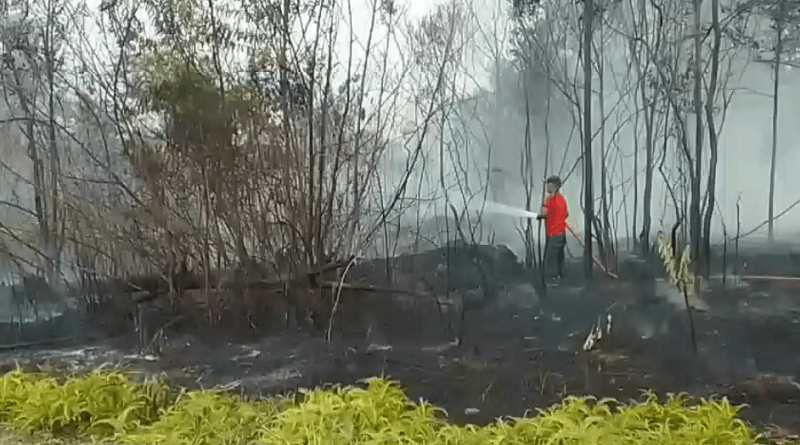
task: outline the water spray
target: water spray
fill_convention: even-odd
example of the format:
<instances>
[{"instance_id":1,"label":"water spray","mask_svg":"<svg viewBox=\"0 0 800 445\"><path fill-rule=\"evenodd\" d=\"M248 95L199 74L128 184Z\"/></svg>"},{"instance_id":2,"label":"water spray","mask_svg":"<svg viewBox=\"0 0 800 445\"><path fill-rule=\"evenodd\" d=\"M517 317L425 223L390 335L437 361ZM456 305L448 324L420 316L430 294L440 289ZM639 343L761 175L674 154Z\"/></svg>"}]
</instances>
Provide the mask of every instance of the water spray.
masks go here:
<instances>
[{"instance_id":1,"label":"water spray","mask_svg":"<svg viewBox=\"0 0 800 445\"><path fill-rule=\"evenodd\" d=\"M514 216L529 219L534 219L538 217L538 214L521 208L513 207L489 201L485 201L481 207L474 206L475 210L491 213L508 215L509 216Z\"/></svg>"}]
</instances>

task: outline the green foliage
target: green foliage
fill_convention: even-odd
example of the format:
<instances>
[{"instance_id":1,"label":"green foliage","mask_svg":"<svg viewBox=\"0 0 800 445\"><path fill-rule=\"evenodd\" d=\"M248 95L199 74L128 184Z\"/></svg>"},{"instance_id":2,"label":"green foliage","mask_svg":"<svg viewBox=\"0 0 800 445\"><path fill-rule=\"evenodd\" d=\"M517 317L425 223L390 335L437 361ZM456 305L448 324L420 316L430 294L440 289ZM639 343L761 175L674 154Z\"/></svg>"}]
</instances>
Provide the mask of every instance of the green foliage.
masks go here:
<instances>
[{"instance_id":1,"label":"green foliage","mask_svg":"<svg viewBox=\"0 0 800 445\"><path fill-rule=\"evenodd\" d=\"M263 432L259 444L304 444L311 443L330 444L393 443L436 443L438 431L443 424L436 419L437 410L427 403L411 404L397 384L379 379L370 379L367 389L351 388L336 388L326 391L319 390L305 393L304 403L287 410L273 421Z\"/></svg>"},{"instance_id":2,"label":"green foliage","mask_svg":"<svg viewBox=\"0 0 800 445\"><path fill-rule=\"evenodd\" d=\"M220 72L208 55L193 54L154 42L147 42L140 60L142 77L146 88L142 104L146 108L163 112L173 127L172 142L190 142L212 148L215 143L227 146L234 132L235 122L241 123L258 112L264 98L260 91L251 82ZM267 69L272 62L268 48L258 48L253 58L254 69Z\"/></svg>"},{"instance_id":3,"label":"green foliage","mask_svg":"<svg viewBox=\"0 0 800 445\"><path fill-rule=\"evenodd\" d=\"M516 421L505 427L501 424L493 427L496 431L502 428L505 432L504 436L512 439L504 443L535 444L544 443L567 444L700 444L704 443L727 444L753 444L757 437L737 416L738 408L732 407L727 400L704 400L693 406L688 404L688 398L680 396L672 397L664 404L659 404L655 396L649 395L645 403L621 406L614 400L597 401L590 398L568 398L560 405L544 412L536 418Z\"/></svg>"},{"instance_id":4,"label":"green foliage","mask_svg":"<svg viewBox=\"0 0 800 445\"><path fill-rule=\"evenodd\" d=\"M160 50L155 47L146 47L148 51L143 57L143 74L149 88L154 96L158 99L165 101L175 100L172 95L178 95L172 91L181 83L181 78L184 77L183 81L187 82L186 76L196 73L186 61L181 58L179 54L166 50ZM192 76L197 80L197 76Z\"/></svg>"},{"instance_id":5,"label":"green foliage","mask_svg":"<svg viewBox=\"0 0 800 445\"><path fill-rule=\"evenodd\" d=\"M412 403L396 383L380 379L370 379L366 388L338 387L326 390L303 391L297 399L276 399L252 401L215 391L187 391L172 403L165 386L158 384L137 384L120 373L95 374L58 381L48 377L15 371L2 378L0 401L2 420L13 427L30 432L71 429L120 444L224 445L379 444L462 445L606 444L611 445L684 444L750 445L760 438L737 415L739 410L726 400L701 400L693 404L686 396L671 397L663 404L650 394L643 403L625 405L609 399L570 398L535 417L496 422L485 427L452 425L446 422L445 413L424 402Z\"/></svg>"},{"instance_id":6,"label":"green foliage","mask_svg":"<svg viewBox=\"0 0 800 445\"><path fill-rule=\"evenodd\" d=\"M86 376L69 378L63 381L43 375L25 373L18 370L3 376L0 382L0 419L18 429L28 432L48 430L58 433L77 433L104 436L129 432L158 419L159 411L170 404L170 390L164 383L139 384L131 381L127 375L118 372L102 373L93 373Z\"/></svg>"},{"instance_id":7,"label":"green foliage","mask_svg":"<svg viewBox=\"0 0 800 445\"><path fill-rule=\"evenodd\" d=\"M246 401L234 396L214 391L192 391L183 394L176 404L163 411L161 419L138 432L120 437L119 442L125 444L209 444L242 445L251 444L258 437L259 429L264 427L286 405L286 401Z\"/></svg>"}]
</instances>

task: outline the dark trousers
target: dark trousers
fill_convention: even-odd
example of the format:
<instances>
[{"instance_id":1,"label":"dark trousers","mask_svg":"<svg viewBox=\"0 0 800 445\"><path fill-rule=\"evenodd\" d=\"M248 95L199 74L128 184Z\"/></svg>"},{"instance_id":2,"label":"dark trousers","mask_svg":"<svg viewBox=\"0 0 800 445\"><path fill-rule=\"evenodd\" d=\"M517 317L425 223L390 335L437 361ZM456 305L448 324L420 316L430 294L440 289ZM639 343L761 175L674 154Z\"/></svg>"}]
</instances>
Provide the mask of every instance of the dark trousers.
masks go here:
<instances>
[{"instance_id":1,"label":"dark trousers","mask_svg":"<svg viewBox=\"0 0 800 445\"><path fill-rule=\"evenodd\" d=\"M555 276L560 277L563 275L563 271L565 260L566 233L561 234L553 237L547 237L545 248L544 265L545 276L549 278Z\"/></svg>"}]
</instances>

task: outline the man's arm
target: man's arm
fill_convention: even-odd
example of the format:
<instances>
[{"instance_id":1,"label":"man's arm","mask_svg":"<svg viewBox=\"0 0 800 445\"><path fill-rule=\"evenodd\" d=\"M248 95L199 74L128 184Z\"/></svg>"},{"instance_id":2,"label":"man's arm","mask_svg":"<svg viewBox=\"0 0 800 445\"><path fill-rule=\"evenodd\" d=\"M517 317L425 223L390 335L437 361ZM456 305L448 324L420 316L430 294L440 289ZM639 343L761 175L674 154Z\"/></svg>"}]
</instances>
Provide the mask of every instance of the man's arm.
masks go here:
<instances>
[{"instance_id":1,"label":"man's arm","mask_svg":"<svg viewBox=\"0 0 800 445\"><path fill-rule=\"evenodd\" d=\"M546 202L542 207L540 212L536 219L539 220L543 220L547 218L548 208L548 203Z\"/></svg>"}]
</instances>

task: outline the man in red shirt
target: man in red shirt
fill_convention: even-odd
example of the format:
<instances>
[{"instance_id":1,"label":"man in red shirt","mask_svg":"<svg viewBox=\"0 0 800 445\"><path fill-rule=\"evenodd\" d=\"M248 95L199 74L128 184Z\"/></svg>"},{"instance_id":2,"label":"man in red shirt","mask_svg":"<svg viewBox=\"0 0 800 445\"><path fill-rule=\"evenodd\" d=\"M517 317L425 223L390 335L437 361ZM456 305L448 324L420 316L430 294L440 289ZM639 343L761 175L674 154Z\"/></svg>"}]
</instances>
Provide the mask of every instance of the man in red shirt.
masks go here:
<instances>
[{"instance_id":1,"label":"man in red shirt","mask_svg":"<svg viewBox=\"0 0 800 445\"><path fill-rule=\"evenodd\" d=\"M560 194L561 182L559 176L551 176L546 181L547 198L537 219L546 221L546 231L547 237L545 249L544 266L546 277L553 280L553 284L557 285L562 280L565 254L568 208L565 198ZM551 273L555 267L555 276Z\"/></svg>"}]
</instances>

